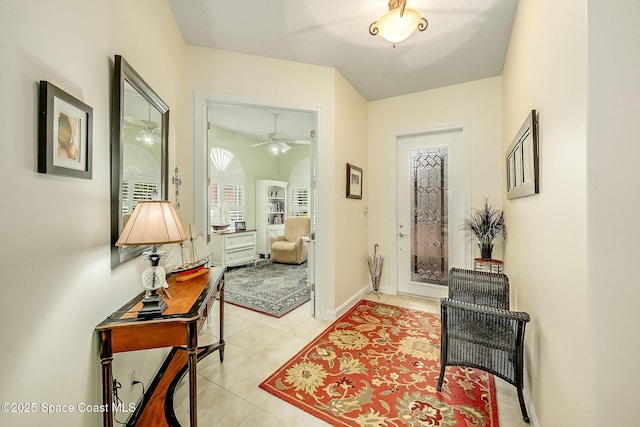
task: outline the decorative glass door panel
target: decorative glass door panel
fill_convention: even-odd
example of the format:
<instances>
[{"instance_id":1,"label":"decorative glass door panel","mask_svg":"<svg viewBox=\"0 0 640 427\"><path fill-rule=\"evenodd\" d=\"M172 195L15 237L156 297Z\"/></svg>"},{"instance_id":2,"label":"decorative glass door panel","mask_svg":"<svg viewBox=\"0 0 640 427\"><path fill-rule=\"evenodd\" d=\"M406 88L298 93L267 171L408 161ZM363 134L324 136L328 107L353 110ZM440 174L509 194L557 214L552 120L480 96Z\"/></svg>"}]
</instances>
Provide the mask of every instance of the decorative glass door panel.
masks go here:
<instances>
[{"instance_id":1,"label":"decorative glass door panel","mask_svg":"<svg viewBox=\"0 0 640 427\"><path fill-rule=\"evenodd\" d=\"M446 285L447 281L448 259L448 148L431 148L427 149L410 150L410 208L411 230L410 281L416 282Z\"/></svg>"},{"instance_id":2,"label":"decorative glass door panel","mask_svg":"<svg viewBox=\"0 0 640 427\"><path fill-rule=\"evenodd\" d=\"M456 233L456 224L462 223L468 208L468 196L470 188L468 146L464 127L452 126L397 137L397 180L396 191L397 213L396 236L397 258L397 292L437 299L448 296L448 270L450 266L467 266L467 244L462 233Z\"/></svg>"}]
</instances>

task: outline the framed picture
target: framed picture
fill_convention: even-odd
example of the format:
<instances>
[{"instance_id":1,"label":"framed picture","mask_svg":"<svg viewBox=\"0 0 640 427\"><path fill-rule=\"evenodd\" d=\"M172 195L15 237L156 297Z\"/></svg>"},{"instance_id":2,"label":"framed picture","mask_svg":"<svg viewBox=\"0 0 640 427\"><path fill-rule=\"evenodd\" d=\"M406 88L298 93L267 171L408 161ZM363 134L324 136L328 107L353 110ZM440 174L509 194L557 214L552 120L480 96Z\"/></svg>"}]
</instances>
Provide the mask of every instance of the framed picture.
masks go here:
<instances>
[{"instance_id":1,"label":"framed picture","mask_svg":"<svg viewBox=\"0 0 640 427\"><path fill-rule=\"evenodd\" d=\"M507 197L509 199L519 198L539 193L539 169L538 146L538 121L536 110L532 110L522 125L506 152L506 165Z\"/></svg>"},{"instance_id":2,"label":"framed picture","mask_svg":"<svg viewBox=\"0 0 640 427\"><path fill-rule=\"evenodd\" d=\"M92 108L47 81L40 81L39 93L38 146L38 172L87 179L92 179Z\"/></svg>"},{"instance_id":3,"label":"framed picture","mask_svg":"<svg viewBox=\"0 0 640 427\"><path fill-rule=\"evenodd\" d=\"M236 222L235 223L235 231L245 231L246 229L246 225L245 221L238 221Z\"/></svg>"},{"instance_id":4,"label":"framed picture","mask_svg":"<svg viewBox=\"0 0 640 427\"><path fill-rule=\"evenodd\" d=\"M346 197L354 199L362 199L363 177L363 173L362 169L351 164L347 163L346 184Z\"/></svg>"}]
</instances>

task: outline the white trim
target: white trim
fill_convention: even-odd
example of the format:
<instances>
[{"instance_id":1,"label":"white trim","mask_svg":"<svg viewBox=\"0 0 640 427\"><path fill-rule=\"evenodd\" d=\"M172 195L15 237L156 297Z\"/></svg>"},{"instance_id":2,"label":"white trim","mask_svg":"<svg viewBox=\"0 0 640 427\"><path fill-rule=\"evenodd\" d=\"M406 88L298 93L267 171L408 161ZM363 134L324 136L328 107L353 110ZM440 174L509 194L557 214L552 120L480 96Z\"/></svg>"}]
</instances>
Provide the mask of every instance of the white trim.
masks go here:
<instances>
[{"instance_id":1,"label":"white trim","mask_svg":"<svg viewBox=\"0 0 640 427\"><path fill-rule=\"evenodd\" d=\"M321 320L336 320L347 312L356 305L359 301L363 299L366 294L370 291L371 286L368 284L366 284L358 291L345 301L345 302L335 309L327 311L328 317Z\"/></svg>"}]
</instances>

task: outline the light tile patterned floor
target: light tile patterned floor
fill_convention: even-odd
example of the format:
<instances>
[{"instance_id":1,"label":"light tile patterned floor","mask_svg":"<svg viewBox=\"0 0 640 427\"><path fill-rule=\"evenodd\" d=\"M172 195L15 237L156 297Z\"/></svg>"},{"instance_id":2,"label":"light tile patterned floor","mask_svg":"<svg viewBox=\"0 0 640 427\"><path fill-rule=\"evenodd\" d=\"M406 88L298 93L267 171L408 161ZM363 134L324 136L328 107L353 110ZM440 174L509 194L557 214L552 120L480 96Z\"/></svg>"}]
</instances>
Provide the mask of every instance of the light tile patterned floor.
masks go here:
<instances>
[{"instance_id":1,"label":"light tile patterned floor","mask_svg":"<svg viewBox=\"0 0 640 427\"><path fill-rule=\"evenodd\" d=\"M225 339L226 343L224 363L220 363L217 354L212 354L198 364L198 426L251 427L287 426L324 427L330 425L269 394L258 387L260 383L333 322L319 321L310 316L310 308L308 303L296 310L278 319L237 307L229 304L225 305ZM522 421L515 388L502 380L496 378L500 427L516 427L529 425ZM439 302L401 295L381 295L380 302L439 314ZM188 388L185 379L178 387L175 399L176 415L183 426L189 426ZM217 341L217 318L212 314L211 328L205 328L200 338L200 345ZM377 300L375 294L368 294L367 299Z\"/></svg>"}]
</instances>

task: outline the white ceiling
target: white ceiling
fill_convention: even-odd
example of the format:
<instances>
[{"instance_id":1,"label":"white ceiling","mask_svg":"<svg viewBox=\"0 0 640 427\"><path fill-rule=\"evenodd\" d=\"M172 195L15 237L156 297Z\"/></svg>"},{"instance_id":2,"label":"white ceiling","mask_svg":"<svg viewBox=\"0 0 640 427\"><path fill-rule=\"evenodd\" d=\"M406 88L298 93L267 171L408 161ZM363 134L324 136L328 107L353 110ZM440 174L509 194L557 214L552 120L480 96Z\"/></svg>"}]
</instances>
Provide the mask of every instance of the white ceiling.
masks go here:
<instances>
[{"instance_id":1,"label":"white ceiling","mask_svg":"<svg viewBox=\"0 0 640 427\"><path fill-rule=\"evenodd\" d=\"M417 10L430 22L426 31L415 33L395 47L381 38L369 35L369 25L387 11L388 0L168 0L187 44L324 66L334 67L369 101L501 75L517 6L519 0L407 0L407 7ZM273 119L270 111L263 111L263 122L271 122L268 128L255 131L256 135L271 131ZM285 114L278 118L286 132ZM290 137L303 138L303 134Z\"/></svg>"}]
</instances>

